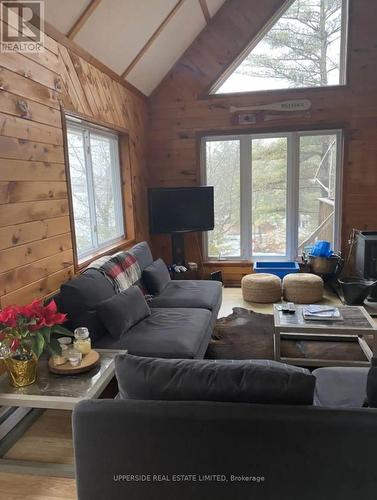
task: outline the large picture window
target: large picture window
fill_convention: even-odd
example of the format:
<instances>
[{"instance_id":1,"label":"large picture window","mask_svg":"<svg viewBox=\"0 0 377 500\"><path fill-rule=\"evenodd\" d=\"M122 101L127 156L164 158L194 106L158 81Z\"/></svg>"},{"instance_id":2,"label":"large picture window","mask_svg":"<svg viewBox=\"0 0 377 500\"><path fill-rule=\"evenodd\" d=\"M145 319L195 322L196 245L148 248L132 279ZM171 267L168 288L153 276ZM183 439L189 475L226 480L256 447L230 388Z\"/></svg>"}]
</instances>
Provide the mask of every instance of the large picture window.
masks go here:
<instances>
[{"instance_id":1,"label":"large picture window","mask_svg":"<svg viewBox=\"0 0 377 500\"><path fill-rule=\"evenodd\" d=\"M340 130L297 132L203 138L203 179L206 184L214 186L215 198L215 229L207 234L205 241L205 252L208 259L293 259L318 239L327 239L336 250L339 244L340 218L341 153L342 135Z\"/></svg>"},{"instance_id":2,"label":"large picture window","mask_svg":"<svg viewBox=\"0 0 377 500\"><path fill-rule=\"evenodd\" d=\"M120 173L118 135L84 123L77 123L72 120L67 120L67 137L70 179L77 253L79 260L109 246L125 236Z\"/></svg>"}]
</instances>

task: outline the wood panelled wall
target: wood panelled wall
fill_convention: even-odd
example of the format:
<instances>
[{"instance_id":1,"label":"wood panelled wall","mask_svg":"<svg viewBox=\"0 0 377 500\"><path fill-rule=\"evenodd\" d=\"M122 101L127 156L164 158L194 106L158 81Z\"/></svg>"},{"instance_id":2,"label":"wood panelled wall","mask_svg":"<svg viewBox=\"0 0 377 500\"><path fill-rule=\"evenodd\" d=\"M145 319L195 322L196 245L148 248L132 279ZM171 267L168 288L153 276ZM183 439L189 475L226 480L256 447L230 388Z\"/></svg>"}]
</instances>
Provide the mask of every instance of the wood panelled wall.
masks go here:
<instances>
[{"instance_id":1,"label":"wood panelled wall","mask_svg":"<svg viewBox=\"0 0 377 500\"><path fill-rule=\"evenodd\" d=\"M150 103L149 154L148 162L152 186L194 186L200 184L199 139L202 133L242 132L246 127L233 125L228 106L242 106L273 102L283 99L308 98L313 102L310 117L277 121L255 126L254 130L268 131L279 130L342 127L345 133L344 158L343 162L342 237L344 252L349 232L353 228L377 230L377 38L375 27L377 16L377 2L373 0L350 0L350 19L347 86L341 87L264 92L223 96L208 96L208 89L283 4L284 0L228 0L183 56L176 64L152 96ZM249 271L250 263L236 265L224 267L228 283L238 283L241 276ZM153 237L154 252L170 261L170 243L167 237ZM188 260L201 261L200 248L196 235L188 237L187 253Z\"/></svg>"},{"instance_id":2,"label":"wood panelled wall","mask_svg":"<svg viewBox=\"0 0 377 500\"><path fill-rule=\"evenodd\" d=\"M63 145L63 136L60 107L61 103L66 110L81 113L112 126L117 126L129 130L129 151L132 173L135 214L135 238L139 240L148 238L146 190L147 181L145 155L146 139L147 105L145 100L50 37L45 36L45 51L41 54L21 53L0 53L0 305L4 306L13 303L23 304L36 297L45 297L58 289L61 283L70 278L74 272Z\"/></svg>"}]
</instances>

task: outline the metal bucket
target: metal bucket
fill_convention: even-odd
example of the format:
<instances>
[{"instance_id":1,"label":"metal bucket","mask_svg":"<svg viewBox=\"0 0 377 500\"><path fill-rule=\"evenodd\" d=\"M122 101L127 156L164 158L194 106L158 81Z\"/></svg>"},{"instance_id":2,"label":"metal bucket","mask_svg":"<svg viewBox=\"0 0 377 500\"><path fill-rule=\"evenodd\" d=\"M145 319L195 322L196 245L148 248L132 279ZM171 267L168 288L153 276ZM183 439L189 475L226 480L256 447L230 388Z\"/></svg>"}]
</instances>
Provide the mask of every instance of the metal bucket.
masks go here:
<instances>
[{"instance_id":1,"label":"metal bucket","mask_svg":"<svg viewBox=\"0 0 377 500\"><path fill-rule=\"evenodd\" d=\"M330 257L321 257L310 255L308 257L308 261L312 272L316 274L323 275L334 275L340 272L341 268L341 264L342 260L338 255L334 255Z\"/></svg>"},{"instance_id":2,"label":"metal bucket","mask_svg":"<svg viewBox=\"0 0 377 500\"><path fill-rule=\"evenodd\" d=\"M339 283L342 289L345 302L349 305L362 305L367 297L376 286L377 285L377 281L356 277L349 277L347 278L338 279L338 283Z\"/></svg>"}]
</instances>

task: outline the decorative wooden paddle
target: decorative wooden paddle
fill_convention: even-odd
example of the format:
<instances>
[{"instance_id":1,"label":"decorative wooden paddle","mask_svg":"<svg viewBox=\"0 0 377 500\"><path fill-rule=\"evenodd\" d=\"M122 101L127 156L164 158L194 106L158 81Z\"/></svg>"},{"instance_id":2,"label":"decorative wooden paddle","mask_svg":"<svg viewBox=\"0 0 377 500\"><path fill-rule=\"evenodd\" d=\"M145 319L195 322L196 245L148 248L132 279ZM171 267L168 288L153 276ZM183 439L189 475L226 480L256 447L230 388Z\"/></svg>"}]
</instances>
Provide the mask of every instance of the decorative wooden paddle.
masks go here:
<instances>
[{"instance_id":1,"label":"decorative wooden paddle","mask_svg":"<svg viewBox=\"0 0 377 500\"><path fill-rule=\"evenodd\" d=\"M231 106L229 109L231 113L246 112L251 111L268 111L289 112L306 111L311 109L312 104L310 100L306 99L299 99L295 100L287 100L273 103L269 104L264 104L252 106L248 106L240 107Z\"/></svg>"}]
</instances>

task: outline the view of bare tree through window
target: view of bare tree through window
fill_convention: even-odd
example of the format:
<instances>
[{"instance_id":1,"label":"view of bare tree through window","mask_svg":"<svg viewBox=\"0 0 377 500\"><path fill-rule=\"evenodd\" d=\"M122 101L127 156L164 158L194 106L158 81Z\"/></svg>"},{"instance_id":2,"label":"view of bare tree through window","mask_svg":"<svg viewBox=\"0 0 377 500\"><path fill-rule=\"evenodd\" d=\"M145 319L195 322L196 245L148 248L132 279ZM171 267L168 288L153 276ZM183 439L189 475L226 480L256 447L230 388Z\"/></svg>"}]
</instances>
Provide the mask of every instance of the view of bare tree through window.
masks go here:
<instances>
[{"instance_id":1,"label":"view of bare tree through window","mask_svg":"<svg viewBox=\"0 0 377 500\"><path fill-rule=\"evenodd\" d=\"M252 139L252 251L253 255L286 255L286 235L287 181L287 139L283 137Z\"/></svg>"},{"instance_id":2,"label":"view of bare tree through window","mask_svg":"<svg viewBox=\"0 0 377 500\"><path fill-rule=\"evenodd\" d=\"M286 88L312 87L332 85L338 85L344 83L344 57L346 37L342 29L345 12L346 0L295 0L244 59L236 69L225 81L216 92L221 93Z\"/></svg>"},{"instance_id":3,"label":"view of bare tree through window","mask_svg":"<svg viewBox=\"0 0 377 500\"><path fill-rule=\"evenodd\" d=\"M236 140L224 140L222 141L208 141L206 144L206 150L207 184L215 187L214 195L215 215L215 229L208 234L208 252L209 256L214 257L241 256L240 241L240 141Z\"/></svg>"},{"instance_id":4,"label":"view of bare tree through window","mask_svg":"<svg viewBox=\"0 0 377 500\"><path fill-rule=\"evenodd\" d=\"M114 238L114 234L119 234L114 205L114 188L113 183L114 181L111 168L112 160L111 142L107 138L91 134L90 137L90 145L92 162L94 190L96 207L98 240L100 244L110 240Z\"/></svg>"},{"instance_id":5,"label":"view of bare tree through window","mask_svg":"<svg viewBox=\"0 0 377 500\"><path fill-rule=\"evenodd\" d=\"M299 251L312 244L317 239L324 239L333 243L333 233L335 202L337 147L337 135L316 135L314 136L304 136L300 138L299 200L299 221L298 235Z\"/></svg>"},{"instance_id":6,"label":"view of bare tree through window","mask_svg":"<svg viewBox=\"0 0 377 500\"><path fill-rule=\"evenodd\" d=\"M77 250L80 257L124 235L119 164L117 153L118 142L117 137L91 131L82 127L69 125L67 133L73 208Z\"/></svg>"},{"instance_id":7,"label":"view of bare tree through window","mask_svg":"<svg viewBox=\"0 0 377 500\"><path fill-rule=\"evenodd\" d=\"M80 254L84 253L93 247L91 228L91 222L89 208L89 203L88 182L85 161L83 131L70 130L68 133L68 144L71 184L72 198L73 207L76 238L76 243Z\"/></svg>"}]
</instances>

